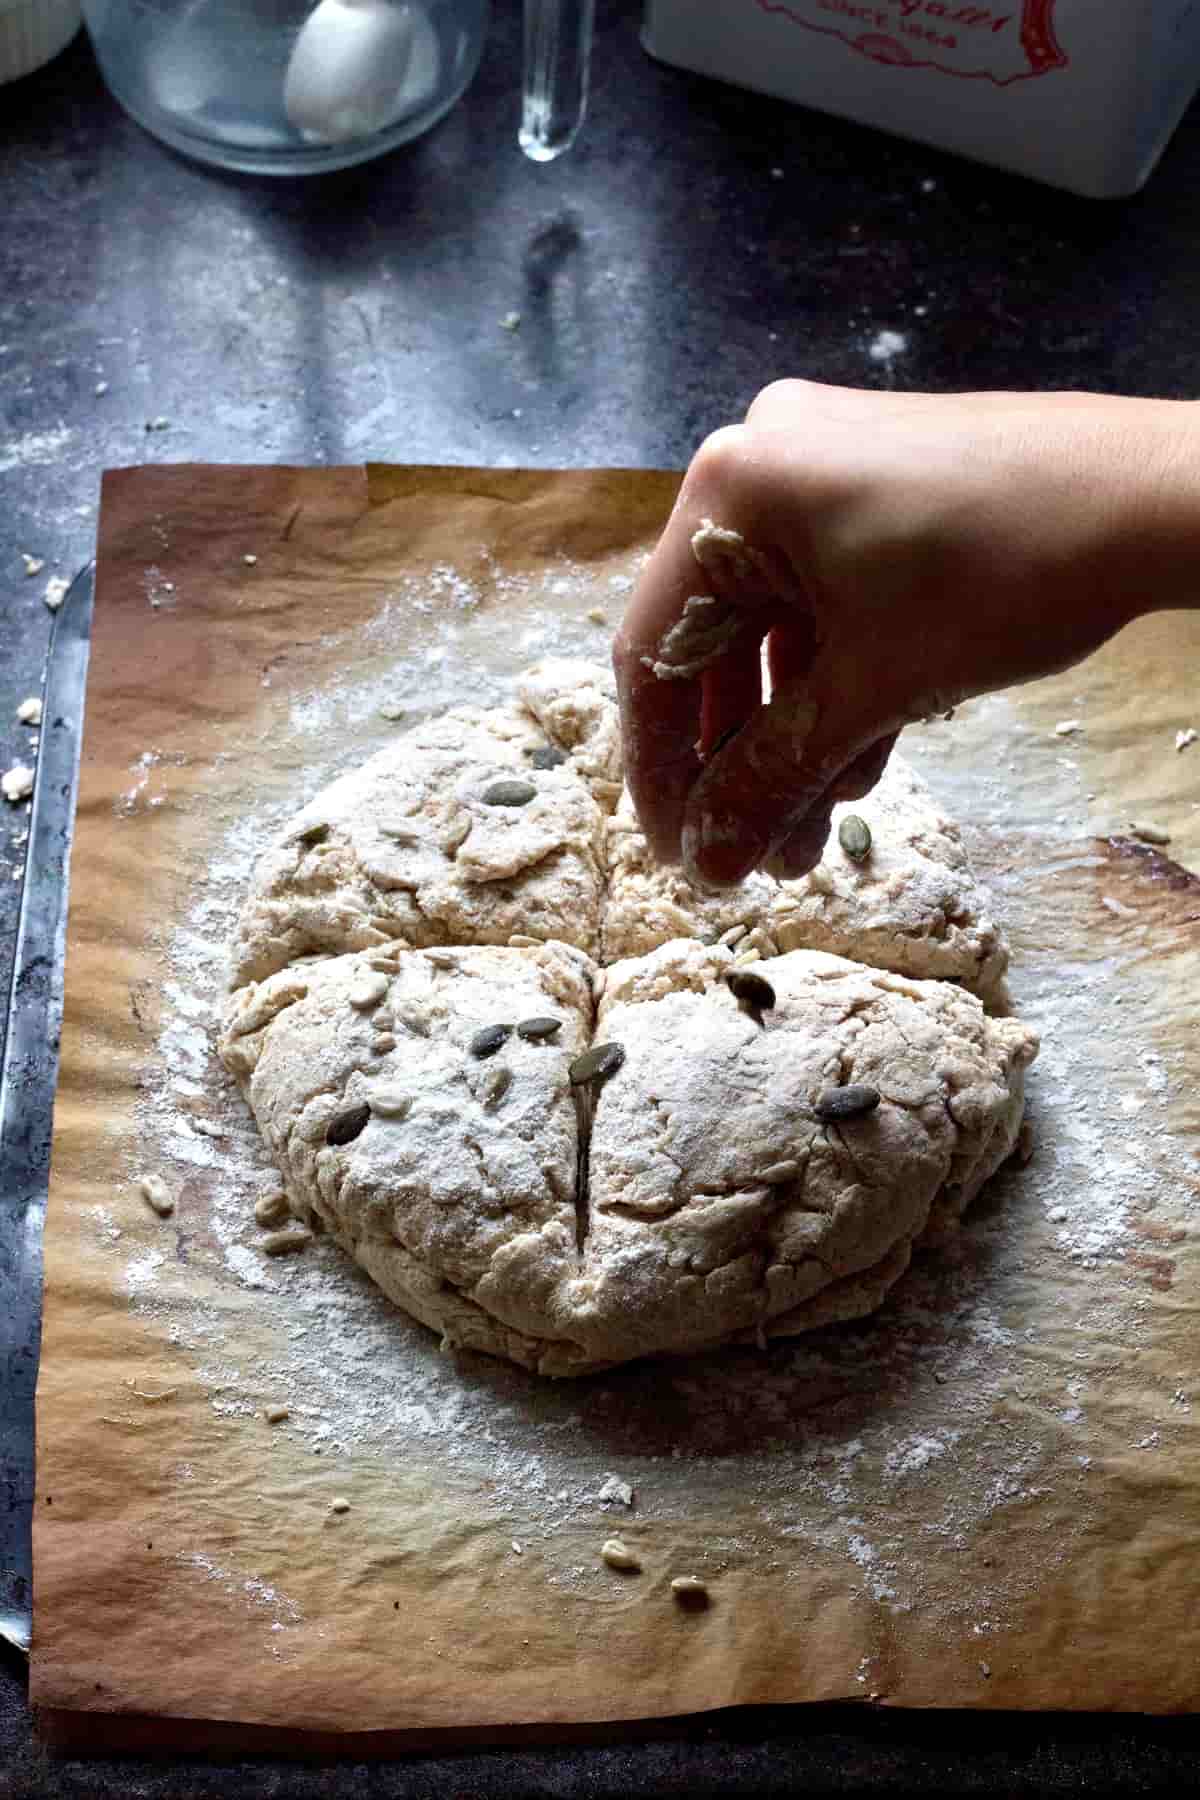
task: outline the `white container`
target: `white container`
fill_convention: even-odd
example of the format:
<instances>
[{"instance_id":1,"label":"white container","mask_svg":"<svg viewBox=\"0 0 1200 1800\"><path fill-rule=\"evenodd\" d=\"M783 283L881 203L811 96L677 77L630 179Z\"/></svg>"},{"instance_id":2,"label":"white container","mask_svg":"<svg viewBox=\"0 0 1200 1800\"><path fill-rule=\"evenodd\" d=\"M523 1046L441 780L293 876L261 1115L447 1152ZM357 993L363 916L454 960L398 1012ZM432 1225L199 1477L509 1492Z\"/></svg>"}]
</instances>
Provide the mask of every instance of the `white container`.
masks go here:
<instances>
[{"instance_id":1,"label":"white container","mask_svg":"<svg viewBox=\"0 0 1200 1800\"><path fill-rule=\"evenodd\" d=\"M991 4L962 4L957 0L647 0L642 42L651 54L664 61L916 139L1092 197L1128 195L1144 183L1200 81L1200 0L992 0Z\"/></svg>"},{"instance_id":2,"label":"white container","mask_svg":"<svg viewBox=\"0 0 1200 1800\"><path fill-rule=\"evenodd\" d=\"M17 79L37 69L56 55L70 42L82 23L80 0L0 0L0 84Z\"/></svg>"}]
</instances>

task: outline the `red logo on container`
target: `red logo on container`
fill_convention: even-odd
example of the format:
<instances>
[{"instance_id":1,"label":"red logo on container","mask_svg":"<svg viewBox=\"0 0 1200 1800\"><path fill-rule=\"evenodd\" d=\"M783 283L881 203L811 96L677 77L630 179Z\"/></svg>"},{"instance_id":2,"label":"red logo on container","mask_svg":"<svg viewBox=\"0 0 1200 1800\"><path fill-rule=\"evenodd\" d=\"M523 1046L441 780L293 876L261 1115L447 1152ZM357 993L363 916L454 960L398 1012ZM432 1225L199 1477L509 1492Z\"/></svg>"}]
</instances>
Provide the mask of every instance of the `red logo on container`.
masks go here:
<instances>
[{"instance_id":1,"label":"red logo on container","mask_svg":"<svg viewBox=\"0 0 1200 1800\"><path fill-rule=\"evenodd\" d=\"M760 10L809 31L839 38L852 50L879 65L931 69L941 73L1005 86L1067 66L1070 60L1055 36L1053 17L1055 0L1011 0L1010 6L961 3L957 0L754 0Z\"/></svg>"}]
</instances>

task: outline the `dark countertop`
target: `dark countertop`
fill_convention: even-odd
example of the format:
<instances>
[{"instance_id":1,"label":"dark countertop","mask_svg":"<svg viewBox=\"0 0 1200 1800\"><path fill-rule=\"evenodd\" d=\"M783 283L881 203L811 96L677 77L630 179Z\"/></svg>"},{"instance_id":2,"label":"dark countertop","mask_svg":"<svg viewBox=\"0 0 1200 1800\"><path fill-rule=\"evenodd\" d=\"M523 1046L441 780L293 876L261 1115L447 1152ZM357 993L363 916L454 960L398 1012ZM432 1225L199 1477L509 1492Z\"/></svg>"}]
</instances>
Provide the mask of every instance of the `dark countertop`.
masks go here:
<instances>
[{"instance_id":1,"label":"dark countertop","mask_svg":"<svg viewBox=\"0 0 1200 1800\"><path fill-rule=\"evenodd\" d=\"M636 0L600 0L590 119L578 149L552 166L533 167L515 149L519 25L515 0L502 0L482 69L464 102L430 136L374 165L301 183L225 176L189 164L149 140L106 96L84 37L45 70L0 92L0 763L22 760L16 704L40 688L52 619L40 599L48 574L71 574L91 554L101 469L152 460L682 466L705 432L740 415L760 385L781 374L911 388L1074 387L1190 397L1200 384L1197 307L1200 278L1200 110L1192 108L1143 195L1126 202L1085 202L839 122L657 66L638 47ZM341 1769L53 1762L32 1740L19 1656L0 1660L0 1795L510 1795L874 1793L1150 1793L1191 1785L1200 1735L1190 1722L891 1714L834 1709L728 1715L625 1745L496 1752ZM11 840L25 825L5 807L0 833L0 993L7 992L23 853ZM885 364L868 350L881 329L903 334L908 348ZM38 578L23 575L22 551L46 560ZM516 333L498 323L512 309L523 315Z\"/></svg>"}]
</instances>

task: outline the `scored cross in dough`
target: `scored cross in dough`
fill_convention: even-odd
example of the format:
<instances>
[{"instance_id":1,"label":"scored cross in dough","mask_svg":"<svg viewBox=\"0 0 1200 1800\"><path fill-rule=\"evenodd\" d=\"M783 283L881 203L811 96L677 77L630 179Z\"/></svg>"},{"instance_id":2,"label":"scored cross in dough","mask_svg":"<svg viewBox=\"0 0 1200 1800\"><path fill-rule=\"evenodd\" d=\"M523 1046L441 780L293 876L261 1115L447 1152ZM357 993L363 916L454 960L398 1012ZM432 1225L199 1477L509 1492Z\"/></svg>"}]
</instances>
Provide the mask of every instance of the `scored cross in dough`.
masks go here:
<instances>
[{"instance_id":1,"label":"scored cross in dough","mask_svg":"<svg viewBox=\"0 0 1200 1800\"><path fill-rule=\"evenodd\" d=\"M832 840L813 875L790 883L757 874L729 893L703 893L651 862L621 782L620 743L611 679L595 666L552 658L524 674L512 706L457 709L418 727L314 798L262 857L239 923L220 1056L244 1088L300 1231L331 1234L394 1301L456 1345L506 1357L548 1375L579 1375L636 1357L786 1336L873 1311L904 1272L915 1246L940 1242L1017 1140L1036 1035L1018 1021L988 1017L1008 956L956 830L915 775L896 758L874 793L854 805L872 828L871 855L855 863ZM821 1096L858 1083L881 1097L874 1110L834 1120ZM582 1053L616 1043L596 1077ZM758 1004L740 1003L734 988L755 977Z\"/></svg>"},{"instance_id":2,"label":"scored cross in dough","mask_svg":"<svg viewBox=\"0 0 1200 1800\"><path fill-rule=\"evenodd\" d=\"M724 980L734 964L727 948L678 940L609 969L594 1018L595 964L568 945L461 948L448 968L418 951L396 951L386 1006L405 1034L384 1057L372 1051L370 1021L349 999L367 964L364 954L321 960L233 995L220 1054L239 1079L283 1175L293 1213L308 1227L329 1232L396 1302L455 1344L508 1357L545 1374L578 1375L636 1357L792 1334L873 1310L905 1269L914 1245L946 1236L982 1183L1014 1147L1023 1111L1023 1071L1037 1049L1034 1034L1016 1020L990 1020L977 999L945 983L921 983L814 952L792 952L768 963L775 1005L758 1016L740 1006ZM882 1095L877 1110L848 1124L822 1124L813 1109L827 1085L869 1081ZM620 1042L625 1061L576 1106L570 1067L589 1042ZM555 1013L563 1023L551 1040L511 1032L494 1055L478 1058L471 1047L483 1027ZM512 1077L498 1107L489 1101L491 1077L500 1059Z\"/></svg>"}]
</instances>

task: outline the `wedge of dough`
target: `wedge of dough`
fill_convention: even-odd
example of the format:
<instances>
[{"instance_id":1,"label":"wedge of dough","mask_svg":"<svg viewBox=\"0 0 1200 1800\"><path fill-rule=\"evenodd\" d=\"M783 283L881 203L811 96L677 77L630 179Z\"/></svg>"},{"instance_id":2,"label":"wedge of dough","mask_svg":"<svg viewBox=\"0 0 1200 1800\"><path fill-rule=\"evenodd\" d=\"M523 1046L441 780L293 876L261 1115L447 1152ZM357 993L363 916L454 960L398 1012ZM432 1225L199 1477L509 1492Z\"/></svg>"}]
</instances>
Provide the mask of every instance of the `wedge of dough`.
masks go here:
<instances>
[{"instance_id":1,"label":"wedge of dough","mask_svg":"<svg viewBox=\"0 0 1200 1800\"><path fill-rule=\"evenodd\" d=\"M406 732L359 768L325 788L294 818L258 862L231 949L231 985L261 980L305 955L334 955L394 943L416 946L456 943L505 944L511 935L563 939L591 951L598 947L603 886L603 811L570 756L551 768L536 766L551 745L531 713L510 708L458 708ZM525 804L510 803L514 781L532 791ZM510 799L493 798L507 783Z\"/></svg>"}]
</instances>

